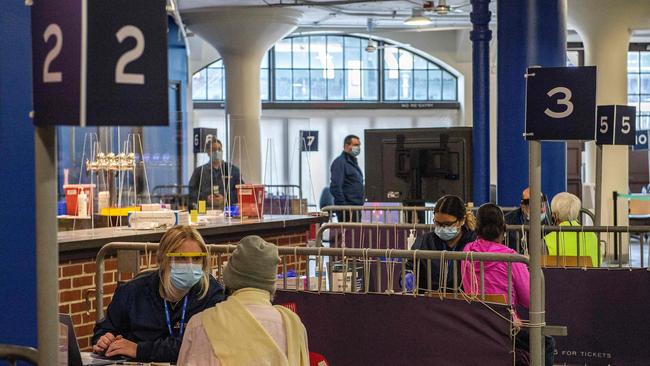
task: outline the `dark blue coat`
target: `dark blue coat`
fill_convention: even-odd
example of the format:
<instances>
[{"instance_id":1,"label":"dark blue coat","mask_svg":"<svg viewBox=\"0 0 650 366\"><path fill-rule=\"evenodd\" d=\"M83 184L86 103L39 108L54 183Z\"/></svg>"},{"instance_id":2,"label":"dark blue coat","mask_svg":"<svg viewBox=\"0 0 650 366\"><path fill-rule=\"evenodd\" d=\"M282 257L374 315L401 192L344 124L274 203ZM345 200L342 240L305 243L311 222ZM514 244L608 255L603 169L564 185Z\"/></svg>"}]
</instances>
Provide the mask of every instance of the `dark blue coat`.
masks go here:
<instances>
[{"instance_id":1,"label":"dark blue coat","mask_svg":"<svg viewBox=\"0 0 650 366\"><path fill-rule=\"evenodd\" d=\"M331 174L330 191L334 199L334 205L363 205L364 201L364 191L363 174L359 166L356 158L346 152L342 152L341 155L334 160L331 166Z\"/></svg>"},{"instance_id":2,"label":"dark blue coat","mask_svg":"<svg viewBox=\"0 0 650 366\"><path fill-rule=\"evenodd\" d=\"M431 232L418 236L411 249L416 250L454 251L461 252L467 243L471 242L477 239L476 232L467 230L463 226L461 237L453 248L449 248L446 242L438 237L434 232ZM420 265L418 269L419 284L419 288L424 291L428 290L427 273L428 275L427 264L427 260L420 260ZM440 260L431 260L431 290L438 290L439 285L440 265ZM446 287L449 289L453 288L453 262L450 261L448 270ZM460 262L457 262L457 287L461 286L462 283ZM408 260L406 264L407 270L413 270L414 264L412 260Z\"/></svg>"},{"instance_id":3,"label":"dark blue coat","mask_svg":"<svg viewBox=\"0 0 650 366\"><path fill-rule=\"evenodd\" d=\"M160 279L157 271L136 278L117 288L111 302L108 307L105 318L96 323L92 340L94 345L102 335L109 332L116 336L120 335L129 340L137 343L137 360L147 362L158 361L176 363L181 346L182 336L178 336L179 328L174 328L174 336L170 336L166 321L163 298L159 294L159 287ZM186 313L185 326L192 316L204 310L213 306L225 298L223 289L211 275L209 289L205 298L199 299L200 285L196 285L190 290ZM179 326L182 312L182 300L173 307L169 307L172 327Z\"/></svg>"},{"instance_id":4,"label":"dark blue coat","mask_svg":"<svg viewBox=\"0 0 650 366\"><path fill-rule=\"evenodd\" d=\"M189 206L191 210L194 207L198 208L197 200L205 200L213 193L221 195L226 199L229 198L224 185L229 186L230 192L230 199L234 205L238 202L238 198L236 189L236 185L244 182L241 178L240 170L236 165L231 165L229 169L228 163L224 162L221 169L216 169L212 168L210 163L205 164L195 169L190 179L189 186ZM226 173L225 180L222 172L222 168ZM233 174L228 174L230 168ZM211 205L207 203L208 209Z\"/></svg>"},{"instance_id":5,"label":"dark blue coat","mask_svg":"<svg viewBox=\"0 0 650 366\"><path fill-rule=\"evenodd\" d=\"M507 225L527 225L528 221L520 207L507 213L504 218ZM508 231L506 240L507 241L503 244L523 255L524 252L523 247L517 242L521 240L522 236L521 231ZM551 225L550 221L547 214L546 218L542 221L542 225Z\"/></svg>"}]
</instances>

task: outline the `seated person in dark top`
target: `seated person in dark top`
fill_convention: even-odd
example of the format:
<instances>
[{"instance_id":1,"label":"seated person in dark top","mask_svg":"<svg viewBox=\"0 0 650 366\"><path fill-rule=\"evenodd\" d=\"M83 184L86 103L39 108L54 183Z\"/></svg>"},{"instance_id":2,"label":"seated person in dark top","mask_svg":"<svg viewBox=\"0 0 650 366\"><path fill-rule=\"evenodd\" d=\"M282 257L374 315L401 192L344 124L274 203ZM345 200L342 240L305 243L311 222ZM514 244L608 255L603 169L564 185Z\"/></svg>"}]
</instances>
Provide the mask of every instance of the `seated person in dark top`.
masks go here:
<instances>
[{"instance_id":1,"label":"seated person in dark top","mask_svg":"<svg viewBox=\"0 0 650 366\"><path fill-rule=\"evenodd\" d=\"M466 244L476 240L475 227L475 219L470 210L466 209L465 203L459 196L447 195L442 197L437 201L434 211L434 231L418 236L411 249L416 250L454 251L461 252ZM418 287L422 292L428 290L428 280L427 260L421 260L417 272L419 282ZM439 290L440 260L431 260L431 290ZM453 261L448 261L446 288L453 289L454 285ZM460 263L456 265L457 281L457 288L462 284ZM406 264L407 271L413 271L415 265L411 259Z\"/></svg>"},{"instance_id":2,"label":"seated person in dark top","mask_svg":"<svg viewBox=\"0 0 650 366\"><path fill-rule=\"evenodd\" d=\"M505 216L506 225L528 225L530 217L530 188L525 188L521 196L520 207L512 211L508 212ZM527 238L527 233L520 231L509 231L507 234L507 239L505 245L521 254L524 254L527 243L526 236ZM542 204L541 215L542 225L551 225L548 212L548 205L547 200L544 194L542 194Z\"/></svg>"},{"instance_id":3,"label":"seated person in dark top","mask_svg":"<svg viewBox=\"0 0 650 366\"><path fill-rule=\"evenodd\" d=\"M206 201L206 209L221 209L232 204L237 204L238 200L236 188L236 185L245 183L241 177L240 171L238 167L234 165L230 165L223 160L222 144L220 140L215 139L205 147L210 157L210 162L196 168L191 176L189 184L189 209L198 209L198 201L202 200Z\"/></svg>"},{"instance_id":4,"label":"seated person in dark top","mask_svg":"<svg viewBox=\"0 0 650 366\"><path fill-rule=\"evenodd\" d=\"M209 259L204 241L196 230L188 226L177 226L168 230L163 236L157 253L158 271L144 274L117 288L104 318L96 323L92 340L94 352L108 357L123 356L145 362L157 361L174 363L177 359L181 345L184 329L192 316L224 300L224 290L210 274Z\"/></svg>"}]
</instances>

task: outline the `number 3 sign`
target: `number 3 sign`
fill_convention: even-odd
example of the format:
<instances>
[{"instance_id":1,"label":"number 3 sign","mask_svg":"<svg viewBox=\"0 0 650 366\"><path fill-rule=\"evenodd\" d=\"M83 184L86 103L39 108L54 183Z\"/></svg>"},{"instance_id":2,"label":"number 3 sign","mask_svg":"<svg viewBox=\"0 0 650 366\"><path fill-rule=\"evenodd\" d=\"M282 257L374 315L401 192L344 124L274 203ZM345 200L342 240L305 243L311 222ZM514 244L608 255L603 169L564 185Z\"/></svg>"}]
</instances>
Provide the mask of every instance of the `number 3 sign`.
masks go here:
<instances>
[{"instance_id":1,"label":"number 3 sign","mask_svg":"<svg viewBox=\"0 0 650 366\"><path fill-rule=\"evenodd\" d=\"M167 125L169 118L168 104L167 53L167 17L164 0L36 0L32 7L33 92L34 100L34 124L42 125Z\"/></svg>"},{"instance_id":2,"label":"number 3 sign","mask_svg":"<svg viewBox=\"0 0 650 366\"><path fill-rule=\"evenodd\" d=\"M596 87L596 66L583 67L527 68L526 99L526 122L525 135L527 140L593 140L595 135Z\"/></svg>"}]
</instances>

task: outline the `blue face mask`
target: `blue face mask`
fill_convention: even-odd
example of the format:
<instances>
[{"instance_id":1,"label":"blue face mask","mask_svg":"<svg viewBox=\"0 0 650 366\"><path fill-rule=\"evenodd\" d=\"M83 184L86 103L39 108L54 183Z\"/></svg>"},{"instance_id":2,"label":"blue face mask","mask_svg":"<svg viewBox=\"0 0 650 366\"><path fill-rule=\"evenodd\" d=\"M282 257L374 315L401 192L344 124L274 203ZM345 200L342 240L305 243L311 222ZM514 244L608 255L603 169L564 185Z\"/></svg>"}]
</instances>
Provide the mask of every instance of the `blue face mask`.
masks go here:
<instances>
[{"instance_id":1,"label":"blue face mask","mask_svg":"<svg viewBox=\"0 0 650 366\"><path fill-rule=\"evenodd\" d=\"M181 290L188 290L192 288L195 284L199 282L203 275L202 264L180 263L172 263L171 270L171 281L174 287Z\"/></svg>"},{"instance_id":2,"label":"blue face mask","mask_svg":"<svg viewBox=\"0 0 650 366\"><path fill-rule=\"evenodd\" d=\"M352 146L351 154L352 156L357 157L359 154L360 156L361 149L360 151L360 146L354 146L353 148Z\"/></svg>"},{"instance_id":3,"label":"blue face mask","mask_svg":"<svg viewBox=\"0 0 650 366\"><path fill-rule=\"evenodd\" d=\"M459 232L459 228L455 226L445 227L440 227L438 226L434 228L434 230L435 234L441 239L445 241L449 241L453 239L457 236Z\"/></svg>"}]
</instances>

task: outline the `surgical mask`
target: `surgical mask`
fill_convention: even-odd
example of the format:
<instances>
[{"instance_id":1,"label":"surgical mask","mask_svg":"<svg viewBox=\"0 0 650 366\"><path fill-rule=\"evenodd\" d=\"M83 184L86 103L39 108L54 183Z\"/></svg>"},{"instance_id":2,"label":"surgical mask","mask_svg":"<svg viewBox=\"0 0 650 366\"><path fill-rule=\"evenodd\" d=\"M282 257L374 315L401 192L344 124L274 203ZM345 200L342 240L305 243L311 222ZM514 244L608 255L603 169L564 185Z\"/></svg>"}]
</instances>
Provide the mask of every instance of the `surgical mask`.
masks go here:
<instances>
[{"instance_id":1,"label":"surgical mask","mask_svg":"<svg viewBox=\"0 0 650 366\"><path fill-rule=\"evenodd\" d=\"M542 222L542 223L546 220L547 214L546 216L546 212L542 212L540 215L540 222ZM530 221L530 214L528 213L527 212L526 217L527 221Z\"/></svg>"},{"instance_id":2,"label":"surgical mask","mask_svg":"<svg viewBox=\"0 0 650 366\"><path fill-rule=\"evenodd\" d=\"M355 157L359 155L361 150L360 151L360 146L354 146L351 151L351 155Z\"/></svg>"},{"instance_id":3,"label":"surgical mask","mask_svg":"<svg viewBox=\"0 0 650 366\"><path fill-rule=\"evenodd\" d=\"M434 228L434 231L437 236L441 239L445 241L449 241L453 239L457 236L459 232L459 228L455 226L443 227L438 226Z\"/></svg>"},{"instance_id":4,"label":"surgical mask","mask_svg":"<svg viewBox=\"0 0 650 366\"><path fill-rule=\"evenodd\" d=\"M224 152L216 150L218 151L213 151L210 157L212 161L221 161L223 157L223 153Z\"/></svg>"},{"instance_id":5,"label":"surgical mask","mask_svg":"<svg viewBox=\"0 0 650 366\"><path fill-rule=\"evenodd\" d=\"M172 263L171 268L171 281L174 287L181 290L188 290L192 288L202 278L203 274L202 264L182 263Z\"/></svg>"}]
</instances>

